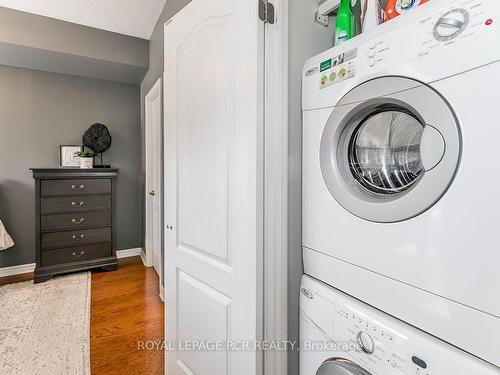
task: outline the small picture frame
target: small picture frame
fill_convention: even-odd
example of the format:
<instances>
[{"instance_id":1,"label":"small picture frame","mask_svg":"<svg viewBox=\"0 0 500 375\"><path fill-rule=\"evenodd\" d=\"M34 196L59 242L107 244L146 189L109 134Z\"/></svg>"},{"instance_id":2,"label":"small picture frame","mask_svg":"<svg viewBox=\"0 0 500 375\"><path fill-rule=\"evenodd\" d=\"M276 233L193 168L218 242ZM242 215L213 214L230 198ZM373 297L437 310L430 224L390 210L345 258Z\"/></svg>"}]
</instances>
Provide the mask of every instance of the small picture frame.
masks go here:
<instances>
[{"instance_id":1,"label":"small picture frame","mask_svg":"<svg viewBox=\"0 0 500 375\"><path fill-rule=\"evenodd\" d=\"M82 146L76 145L61 145L59 154L60 164L61 167L80 167L80 158L77 156L75 156L76 153L82 151Z\"/></svg>"}]
</instances>

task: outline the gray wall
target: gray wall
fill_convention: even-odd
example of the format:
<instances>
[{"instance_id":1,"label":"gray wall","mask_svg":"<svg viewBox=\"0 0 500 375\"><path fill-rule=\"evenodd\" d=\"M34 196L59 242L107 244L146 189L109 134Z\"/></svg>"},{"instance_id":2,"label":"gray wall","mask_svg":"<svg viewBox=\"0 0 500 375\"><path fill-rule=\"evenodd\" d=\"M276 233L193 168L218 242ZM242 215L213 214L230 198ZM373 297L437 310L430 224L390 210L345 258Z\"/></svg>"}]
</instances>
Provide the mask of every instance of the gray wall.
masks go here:
<instances>
[{"instance_id":1,"label":"gray wall","mask_svg":"<svg viewBox=\"0 0 500 375\"><path fill-rule=\"evenodd\" d=\"M0 64L34 69L130 83L140 84L148 68L149 52L149 41L141 39L62 21L6 8L0 6Z\"/></svg>"},{"instance_id":2,"label":"gray wall","mask_svg":"<svg viewBox=\"0 0 500 375\"><path fill-rule=\"evenodd\" d=\"M301 216L302 194L301 184L302 164L302 129L301 80L303 65L307 59L321 52L331 48L334 39L333 30L334 19L330 17L330 26L325 28L313 23L314 14L317 9L317 3L313 0L294 0L289 2L289 109L288 113L289 119L289 196L288 201L289 209L288 232L289 250L288 281L289 285L288 294L289 307L288 330L290 340L298 340L299 318L299 289L301 277L303 272L301 248L302 238ZM288 370L288 375L298 375L299 366L298 352L289 353Z\"/></svg>"},{"instance_id":3,"label":"gray wall","mask_svg":"<svg viewBox=\"0 0 500 375\"><path fill-rule=\"evenodd\" d=\"M164 68L164 24L178 12L188 4L191 0L166 0L166 3L154 29L150 40L149 59L149 69L145 76L141 86L141 113L142 135L142 139L145 139L144 124L144 105L145 97L157 80L163 76ZM142 169L142 177L144 183L145 181L145 167L143 164ZM143 160L145 160L145 150L142 148Z\"/></svg>"},{"instance_id":4,"label":"gray wall","mask_svg":"<svg viewBox=\"0 0 500 375\"><path fill-rule=\"evenodd\" d=\"M93 123L100 122L108 125L113 139L112 147L104 155L105 162L121 169L117 189L117 249L142 247L141 155L140 150L141 131L140 124L140 86L11 67L0 66L0 216L16 243L16 247L0 252L0 267L31 263L35 261L34 183L29 167L52 167L58 165L58 153L60 144L81 144L82 133Z\"/></svg>"}]
</instances>

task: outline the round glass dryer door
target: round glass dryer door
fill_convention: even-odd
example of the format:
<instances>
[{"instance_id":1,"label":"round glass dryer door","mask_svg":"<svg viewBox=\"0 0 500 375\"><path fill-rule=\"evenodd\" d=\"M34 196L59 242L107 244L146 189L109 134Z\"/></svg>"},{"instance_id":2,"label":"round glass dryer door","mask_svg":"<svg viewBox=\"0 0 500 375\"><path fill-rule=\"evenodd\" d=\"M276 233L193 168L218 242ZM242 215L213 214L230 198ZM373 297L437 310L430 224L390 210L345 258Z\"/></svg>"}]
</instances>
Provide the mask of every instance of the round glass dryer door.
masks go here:
<instances>
[{"instance_id":1,"label":"round glass dryer door","mask_svg":"<svg viewBox=\"0 0 500 375\"><path fill-rule=\"evenodd\" d=\"M441 198L453 180L459 163L461 151L461 139L459 127L453 112L447 102L431 88L417 81L399 77L384 77L369 81L355 88L345 96L334 109L325 127L321 142L320 155L321 169L325 183L333 197L347 210L358 217L375 222L395 222L410 219L425 211ZM384 95L387 91L395 94Z\"/></svg>"},{"instance_id":2,"label":"round glass dryer door","mask_svg":"<svg viewBox=\"0 0 500 375\"><path fill-rule=\"evenodd\" d=\"M339 358L334 358L324 362L317 371L315 375L371 375L368 371L362 368L362 367L351 361Z\"/></svg>"},{"instance_id":3,"label":"round glass dryer door","mask_svg":"<svg viewBox=\"0 0 500 375\"><path fill-rule=\"evenodd\" d=\"M384 194L391 195L401 193L411 188L423 174L424 170L420 154L420 143L424 128L420 121L409 113L395 109L388 109L383 111L369 115L358 127L353 134L348 156L350 168L353 176L361 186L375 194Z\"/></svg>"}]
</instances>

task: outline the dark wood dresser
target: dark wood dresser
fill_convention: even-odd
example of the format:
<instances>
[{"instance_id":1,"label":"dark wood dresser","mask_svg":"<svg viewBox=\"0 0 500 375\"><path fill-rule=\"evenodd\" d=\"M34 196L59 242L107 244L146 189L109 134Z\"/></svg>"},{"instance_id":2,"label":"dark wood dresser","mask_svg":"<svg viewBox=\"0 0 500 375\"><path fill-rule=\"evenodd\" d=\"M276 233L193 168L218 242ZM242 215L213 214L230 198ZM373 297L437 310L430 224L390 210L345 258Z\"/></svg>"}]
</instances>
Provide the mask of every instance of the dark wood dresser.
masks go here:
<instances>
[{"instance_id":1,"label":"dark wood dresser","mask_svg":"<svg viewBox=\"0 0 500 375\"><path fill-rule=\"evenodd\" d=\"M75 169L64 168L42 169L31 169L35 180L36 208L36 265L34 277L35 283L43 282L56 275L77 271L81 271L96 268L102 268L109 271L117 269L117 263L115 243L115 201L116 181L118 174L118 169L109 168L103 169Z\"/></svg>"}]
</instances>

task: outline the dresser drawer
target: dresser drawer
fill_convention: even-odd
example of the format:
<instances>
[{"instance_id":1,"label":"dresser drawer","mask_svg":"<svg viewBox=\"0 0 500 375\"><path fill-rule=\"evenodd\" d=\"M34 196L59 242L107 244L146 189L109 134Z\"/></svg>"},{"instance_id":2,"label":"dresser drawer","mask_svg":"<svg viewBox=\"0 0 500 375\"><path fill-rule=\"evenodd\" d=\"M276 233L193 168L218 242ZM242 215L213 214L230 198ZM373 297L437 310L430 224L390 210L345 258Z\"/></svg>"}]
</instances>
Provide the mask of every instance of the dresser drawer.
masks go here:
<instances>
[{"instance_id":1,"label":"dresser drawer","mask_svg":"<svg viewBox=\"0 0 500 375\"><path fill-rule=\"evenodd\" d=\"M94 243L111 241L112 235L111 228L100 228L96 229L87 229L75 231L58 232L48 233L42 233L41 238L41 248L53 248L71 246L77 246L85 244L90 244Z\"/></svg>"},{"instance_id":2,"label":"dresser drawer","mask_svg":"<svg viewBox=\"0 0 500 375\"><path fill-rule=\"evenodd\" d=\"M112 215L111 211L106 211L102 212L83 213L65 214L45 215L41 217L41 230L44 231L63 230L96 227L104 227L111 226L112 222Z\"/></svg>"},{"instance_id":3,"label":"dresser drawer","mask_svg":"<svg viewBox=\"0 0 500 375\"><path fill-rule=\"evenodd\" d=\"M110 210L112 206L111 196L76 196L74 197L65 197L41 198L41 214L60 213L70 213L90 211L101 210Z\"/></svg>"},{"instance_id":4,"label":"dresser drawer","mask_svg":"<svg viewBox=\"0 0 500 375\"><path fill-rule=\"evenodd\" d=\"M112 257L111 243L100 244L83 246L50 250L45 250L41 252L41 266L49 266L95 259L108 257Z\"/></svg>"},{"instance_id":5,"label":"dresser drawer","mask_svg":"<svg viewBox=\"0 0 500 375\"><path fill-rule=\"evenodd\" d=\"M77 179L73 180L41 180L41 196L62 196L71 195L94 194L111 194L111 179Z\"/></svg>"}]
</instances>

